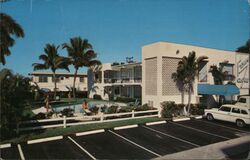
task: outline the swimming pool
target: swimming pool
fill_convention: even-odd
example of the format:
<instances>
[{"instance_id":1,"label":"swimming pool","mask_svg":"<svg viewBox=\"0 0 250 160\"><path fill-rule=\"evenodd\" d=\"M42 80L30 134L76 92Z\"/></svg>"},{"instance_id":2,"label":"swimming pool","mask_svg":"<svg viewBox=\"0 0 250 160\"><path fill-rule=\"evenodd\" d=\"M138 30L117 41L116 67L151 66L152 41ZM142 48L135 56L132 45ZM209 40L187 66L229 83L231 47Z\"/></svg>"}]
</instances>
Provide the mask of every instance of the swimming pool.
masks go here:
<instances>
[{"instance_id":1,"label":"swimming pool","mask_svg":"<svg viewBox=\"0 0 250 160\"><path fill-rule=\"evenodd\" d=\"M53 112L59 113L60 112L67 108L73 109L75 113L81 113L83 112L82 105L83 104L70 104L72 105L59 107L53 108L52 107ZM98 101L90 101L89 103L88 101L88 106L90 109L96 106L97 105L105 105L109 106L117 103L112 102Z\"/></svg>"}]
</instances>

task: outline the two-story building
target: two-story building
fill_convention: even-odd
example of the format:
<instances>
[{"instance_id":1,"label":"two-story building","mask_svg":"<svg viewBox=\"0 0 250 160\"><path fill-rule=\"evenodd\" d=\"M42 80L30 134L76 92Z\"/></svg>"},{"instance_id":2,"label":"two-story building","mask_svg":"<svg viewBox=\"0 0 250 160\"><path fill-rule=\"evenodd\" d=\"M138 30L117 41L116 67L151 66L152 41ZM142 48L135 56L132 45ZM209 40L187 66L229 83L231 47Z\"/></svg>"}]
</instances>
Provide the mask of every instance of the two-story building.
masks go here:
<instances>
[{"instance_id":1,"label":"two-story building","mask_svg":"<svg viewBox=\"0 0 250 160\"><path fill-rule=\"evenodd\" d=\"M249 64L249 54L233 52L194 46L164 42L157 42L142 47L142 103L148 103L156 107L160 107L162 101L175 101L177 104L182 102L181 93L172 78L172 74L176 71L179 62L183 56L188 56L189 52L195 51L197 57L202 56L207 56L208 58L199 65L199 73L195 81L193 91L191 98L191 103L200 103L200 101L206 101L207 105L210 105L210 101L216 101L216 97L215 94L223 95L227 98L237 99L231 92L237 93L237 88L239 96L249 94L249 77L250 73ZM236 78L233 81L238 87L226 85L215 86L213 77L209 70L212 65L221 66L219 65L224 65L223 72L226 71L228 75L225 79L224 85L234 77ZM188 94L185 92L184 103L188 103Z\"/></svg>"},{"instance_id":2,"label":"two-story building","mask_svg":"<svg viewBox=\"0 0 250 160\"><path fill-rule=\"evenodd\" d=\"M34 72L30 74L32 76L32 80L33 84L35 82L41 89L43 88L48 89L52 91L54 90L54 81L53 74L48 72ZM57 89L57 91L68 91L73 88L73 84L74 74L68 73L56 73ZM78 74L76 78L75 87L77 92L78 91L87 91L87 75L85 74Z\"/></svg>"},{"instance_id":3,"label":"two-story building","mask_svg":"<svg viewBox=\"0 0 250 160\"><path fill-rule=\"evenodd\" d=\"M112 63L114 64L108 63L102 64L101 68L97 71L93 71L91 68L88 72L88 79L89 97L92 98L95 94L99 95L104 99L106 99L118 97L128 97L141 99L141 84L142 68L141 63L131 62L133 63L120 64Z\"/></svg>"}]
</instances>

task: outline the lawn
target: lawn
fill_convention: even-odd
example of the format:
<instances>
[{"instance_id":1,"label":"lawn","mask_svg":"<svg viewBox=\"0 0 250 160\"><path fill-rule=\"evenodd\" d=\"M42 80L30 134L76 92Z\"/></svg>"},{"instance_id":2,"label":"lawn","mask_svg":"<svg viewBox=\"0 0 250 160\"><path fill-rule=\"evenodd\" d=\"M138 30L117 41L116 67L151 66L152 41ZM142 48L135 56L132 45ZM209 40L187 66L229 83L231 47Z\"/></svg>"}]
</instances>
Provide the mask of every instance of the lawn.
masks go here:
<instances>
[{"instance_id":1,"label":"lawn","mask_svg":"<svg viewBox=\"0 0 250 160\"><path fill-rule=\"evenodd\" d=\"M31 133L23 133L18 136L18 137L11 139L2 141L1 144L10 143L17 143L24 142L28 140L43 138L48 137L63 135L69 135L77 132L81 132L99 129L103 129L112 128L120 126L130 125L137 124L143 124L148 122L152 122L161 120L163 119L155 117L151 117L149 118L144 118L127 120L112 122L108 122L92 124L88 124L76 126L72 126L67 128L60 128L48 129L44 130L34 131Z\"/></svg>"}]
</instances>

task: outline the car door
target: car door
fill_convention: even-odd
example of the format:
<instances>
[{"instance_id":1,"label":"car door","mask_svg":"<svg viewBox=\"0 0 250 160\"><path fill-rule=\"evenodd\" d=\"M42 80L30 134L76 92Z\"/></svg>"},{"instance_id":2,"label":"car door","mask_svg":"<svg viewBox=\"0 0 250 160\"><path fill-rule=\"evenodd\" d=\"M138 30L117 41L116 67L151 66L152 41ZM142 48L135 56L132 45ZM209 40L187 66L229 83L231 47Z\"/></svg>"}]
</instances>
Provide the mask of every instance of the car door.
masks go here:
<instances>
[{"instance_id":1,"label":"car door","mask_svg":"<svg viewBox=\"0 0 250 160\"><path fill-rule=\"evenodd\" d=\"M220 107L218 111L218 114L217 119L225 121L230 121L231 117L230 113L231 111L231 107L229 106L225 106L225 105L221 107Z\"/></svg>"},{"instance_id":2,"label":"car door","mask_svg":"<svg viewBox=\"0 0 250 160\"><path fill-rule=\"evenodd\" d=\"M228 120L231 122L236 122L236 118L237 119L242 116L241 115L240 113L241 113L239 108L233 107L231 113L231 119Z\"/></svg>"}]
</instances>

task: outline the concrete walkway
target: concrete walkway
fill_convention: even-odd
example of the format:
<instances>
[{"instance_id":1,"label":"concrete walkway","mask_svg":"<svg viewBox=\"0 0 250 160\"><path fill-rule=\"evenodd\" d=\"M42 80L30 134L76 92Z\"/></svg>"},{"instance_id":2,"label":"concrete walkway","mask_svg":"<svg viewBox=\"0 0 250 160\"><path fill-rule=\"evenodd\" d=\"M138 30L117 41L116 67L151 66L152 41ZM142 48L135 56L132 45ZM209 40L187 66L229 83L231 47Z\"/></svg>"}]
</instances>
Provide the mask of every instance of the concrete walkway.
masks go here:
<instances>
[{"instance_id":1,"label":"concrete walkway","mask_svg":"<svg viewBox=\"0 0 250 160\"><path fill-rule=\"evenodd\" d=\"M156 158L155 160L172 159L228 159L229 157L229 160L231 156L236 156L250 151L250 135L249 135L242 137L226 141L213 144L197 148L172 154L171 154L161 157ZM250 159L250 152L248 155L248 159Z\"/></svg>"}]
</instances>

